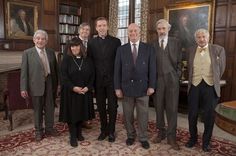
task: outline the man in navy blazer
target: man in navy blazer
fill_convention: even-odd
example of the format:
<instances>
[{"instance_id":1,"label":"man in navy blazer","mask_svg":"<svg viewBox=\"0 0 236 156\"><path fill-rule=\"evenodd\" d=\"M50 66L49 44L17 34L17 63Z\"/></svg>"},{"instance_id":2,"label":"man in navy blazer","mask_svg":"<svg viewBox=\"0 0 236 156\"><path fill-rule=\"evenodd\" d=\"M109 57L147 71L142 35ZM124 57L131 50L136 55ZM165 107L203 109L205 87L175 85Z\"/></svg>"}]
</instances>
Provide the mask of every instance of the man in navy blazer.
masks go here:
<instances>
[{"instance_id":1,"label":"man in navy blazer","mask_svg":"<svg viewBox=\"0 0 236 156\"><path fill-rule=\"evenodd\" d=\"M189 126L190 138L186 145L186 147L190 148L194 146L197 142L197 123L199 106L202 106L204 114L204 131L202 139L202 147L203 151L208 152L210 151L210 142L214 125L215 113L215 108L218 102L220 95L220 80L224 72L226 64L226 59L225 52L224 48L218 45L208 43L209 41L209 32L204 29L198 29L195 33L195 38L197 45L189 49L188 66L189 75L188 92L188 99L189 115L188 113Z\"/></svg>"},{"instance_id":2,"label":"man in navy blazer","mask_svg":"<svg viewBox=\"0 0 236 156\"><path fill-rule=\"evenodd\" d=\"M127 137L126 144L129 146L133 144L136 136L136 132L134 126L134 108L136 107L137 112L138 128L139 133L138 134L139 140L143 148L148 149L150 146L148 142L147 132L148 112L148 104L149 96L153 94L156 84L156 58L154 48L149 45L144 43L140 41L140 29L138 25L133 23L128 26L128 35L130 42L118 48L115 63L114 82L116 94L118 98L123 98L122 102L123 104L124 121L127 132Z\"/></svg>"}]
</instances>

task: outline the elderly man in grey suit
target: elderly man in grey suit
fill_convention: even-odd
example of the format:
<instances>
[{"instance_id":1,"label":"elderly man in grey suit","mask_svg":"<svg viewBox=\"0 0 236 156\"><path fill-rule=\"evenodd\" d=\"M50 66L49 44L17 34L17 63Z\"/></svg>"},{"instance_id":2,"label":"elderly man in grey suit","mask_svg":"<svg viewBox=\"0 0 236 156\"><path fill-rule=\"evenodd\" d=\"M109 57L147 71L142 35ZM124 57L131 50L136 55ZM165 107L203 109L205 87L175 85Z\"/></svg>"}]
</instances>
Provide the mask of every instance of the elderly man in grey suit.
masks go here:
<instances>
[{"instance_id":1,"label":"elderly man in grey suit","mask_svg":"<svg viewBox=\"0 0 236 156\"><path fill-rule=\"evenodd\" d=\"M57 90L58 80L58 70L57 63L54 51L45 47L47 43L48 39L48 34L43 30L37 30L33 37L33 41L35 46L29 49L25 50L22 57L21 72L21 83L20 81L21 89L21 96L26 99L31 95L34 111L35 136L36 141L42 140L43 132L43 113L45 116L44 118L45 122L45 135L57 136L57 131L53 128L54 122L54 115L55 99Z\"/></svg>"},{"instance_id":2,"label":"elderly man in grey suit","mask_svg":"<svg viewBox=\"0 0 236 156\"><path fill-rule=\"evenodd\" d=\"M195 33L195 38L197 45L191 48L189 52L188 65L189 76L188 91L188 96L189 112L188 116L189 126L190 138L186 145L186 147L190 148L194 146L197 142L197 122L199 106L202 106L203 110L204 124L204 131L202 139L202 149L206 152L210 151L210 142L212 134L214 123L215 115L214 111L219 99L220 95L220 80L225 70L226 62L225 52L224 48L218 45L208 43L209 41L209 32L204 29L198 29Z\"/></svg>"},{"instance_id":3,"label":"elderly man in grey suit","mask_svg":"<svg viewBox=\"0 0 236 156\"><path fill-rule=\"evenodd\" d=\"M123 98L123 105L124 121L127 132L127 137L126 144L129 146L135 143L136 132L134 126L134 109L136 106L138 125L138 132L139 140L141 144L144 149L148 149L150 146L148 142L147 130L148 114L148 102L149 96L153 94L156 84L156 58L154 48L149 45L144 43L140 41L140 29L138 25L131 23L128 28L128 35L130 42L118 48L115 63L114 79L115 91L118 98Z\"/></svg>"},{"instance_id":4,"label":"elderly man in grey suit","mask_svg":"<svg viewBox=\"0 0 236 156\"><path fill-rule=\"evenodd\" d=\"M165 19L161 19L156 22L156 28L158 36L158 39L153 42L153 45L155 49L157 57L157 86L156 91L153 98L154 104L156 111L156 120L157 124L158 134L154 141L155 143L159 143L167 137L167 143L170 144L173 149L178 150L180 149L176 141L177 114L178 107L179 87L179 80L181 73L181 60L182 58L181 51L178 40L172 37L168 37L168 33L171 27L171 26ZM164 112L166 110L167 122L167 131L165 127Z\"/></svg>"}]
</instances>

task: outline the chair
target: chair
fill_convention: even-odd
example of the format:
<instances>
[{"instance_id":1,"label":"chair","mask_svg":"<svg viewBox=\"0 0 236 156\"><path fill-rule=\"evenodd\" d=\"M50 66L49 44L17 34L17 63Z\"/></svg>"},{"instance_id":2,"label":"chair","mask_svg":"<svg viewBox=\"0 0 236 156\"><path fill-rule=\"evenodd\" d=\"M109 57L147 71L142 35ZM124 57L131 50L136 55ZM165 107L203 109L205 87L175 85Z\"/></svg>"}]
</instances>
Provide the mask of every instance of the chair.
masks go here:
<instances>
[{"instance_id":1,"label":"chair","mask_svg":"<svg viewBox=\"0 0 236 156\"><path fill-rule=\"evenodd\" d=\"M9 131L13 130L13 125L12 116L15 110L28 109L34 108L32 106L32 102L30 98L28 99L23 99L20 94L20 70L16 70L18 71L13 71L8 73L7 76L7 87L5 91L4 92L3 96L5 108L5 110L6 120L8 117L10 124Z\"/></svg>"}]
</instances>

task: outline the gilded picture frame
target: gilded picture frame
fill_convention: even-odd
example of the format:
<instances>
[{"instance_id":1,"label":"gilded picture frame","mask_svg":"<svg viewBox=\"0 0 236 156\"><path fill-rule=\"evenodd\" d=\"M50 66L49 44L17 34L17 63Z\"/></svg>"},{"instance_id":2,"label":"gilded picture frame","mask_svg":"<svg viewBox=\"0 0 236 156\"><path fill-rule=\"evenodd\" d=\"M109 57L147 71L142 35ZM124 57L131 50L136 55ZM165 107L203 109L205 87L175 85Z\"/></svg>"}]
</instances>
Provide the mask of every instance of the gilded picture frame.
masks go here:
<instances>
[{"instance_id":1,"label":"gilded picture frame","mask_svg":"<svg viewBox=\"0 0 236 156\"><path fill-rule=\"evenodd\" d=\"M212 42L213 36L214 23L215 1L213 0L212 1L201 3L178 3L174 6L169 6L165 7L164 11L164 15L171 25L171 28L169 34L171 36L173 36L179 39L182 47L182 51L184 51L195 44L194 34L197 29L202 28L206 29L209 31L210 35L210 42Z\"/></svg>"},{"instance_id":2,"label":"gilded picture frame","mask_svg":"<svg viewBox=\"0 0 236 156\"><path fill-rule=\"evenodd\" d=\"M11 39L32 39L34 33L38 28L38 7L37 3L30 2L12 1L8 1L4 4L6 4L6 12L5 17L6 23L5 21L6 27L6 38Z\"/></svg>"}]
</instances>

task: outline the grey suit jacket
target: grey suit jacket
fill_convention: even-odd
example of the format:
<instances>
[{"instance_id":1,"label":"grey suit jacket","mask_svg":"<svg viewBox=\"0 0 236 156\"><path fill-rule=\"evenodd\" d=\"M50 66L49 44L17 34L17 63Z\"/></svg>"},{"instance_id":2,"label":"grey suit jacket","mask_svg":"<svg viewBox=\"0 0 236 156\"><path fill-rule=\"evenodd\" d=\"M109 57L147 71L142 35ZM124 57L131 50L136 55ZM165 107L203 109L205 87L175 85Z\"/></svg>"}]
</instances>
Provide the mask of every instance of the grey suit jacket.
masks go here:
<instances>
[{"instance_id":1,"label":"grey suit jacket","mask_svg":"<svg viewBox=\"0 0 236 156\"><path fill-rule=\"evenodd\" d=\"M176 38L172 37L168 37L168 41L167 44L166 49L168 49L169 53L169 57L171 64L175 70L178 76L177 79L179 79L181 75L182 58L182 54L181 49L179 42ZM161 61L158 60L162 58L159 57L159 53L162 52L159 45L158 39L156 40L152 43L155 49L157 58L157 73L161 71L158 71L158 66L160 65L158 65Z\"/></svg>"},{"instance_id":2,"label":"grey suit jacket","mask_svg":"<svg viewBox=\"0 0 236 156\"><path fill-rule=\"evenodd\" d=\"M117 51L115 62L114 81L114 85L115 89L120 89L122 90L124 95L130 97L139 97L146 96L147 94L147 88L151 88L155 89L156 83L156 57L155 52L153 47L145 43L141 42L140 42L138 50L138 56L136 61L136 65L134 65L133 60L130 43L128 43L124 45L119 47Z\"/></svg>"},{"instance_id":3,"label":"grey suit jacket","mask_svg":"<svg viewBox=\"0 0 236 156\"><path fill-rule=\"evenodd\" d=\"M39 56L35 47L25 50L22 56L21 73L21 80L20 85L21 91L27 91L29 92L31 96L41 96L44 94L45 88L45 81L44 70L43 66L41 62L40 56ZM55 97L57 89L58 81L58 69L57 62L54 51L51 49L46 48L47 57L48 57L52 81L52 88L53 96Z\"/></svg>"},{"instance_id":4,"label":"grey suit jacket","mask_svg":"<svg viewBox=\"0 0 236 156\"><path fill-rule=\"evenodd\" d=\"M212 69L213 73L213 81L215 90L218 97L220 97L220 80L224 72L226 64L226 59L225 52L224 48L218 45L212 44L208 44L209 46L209 52L211 60ZM196 52L197 46L195 46L191 48L188 53L189 53L188 62L188 69L189 75L188 82L189 80L188 87L188 93L192 83L193 69L193 64Z\"/></svg>"}]
</instances>

